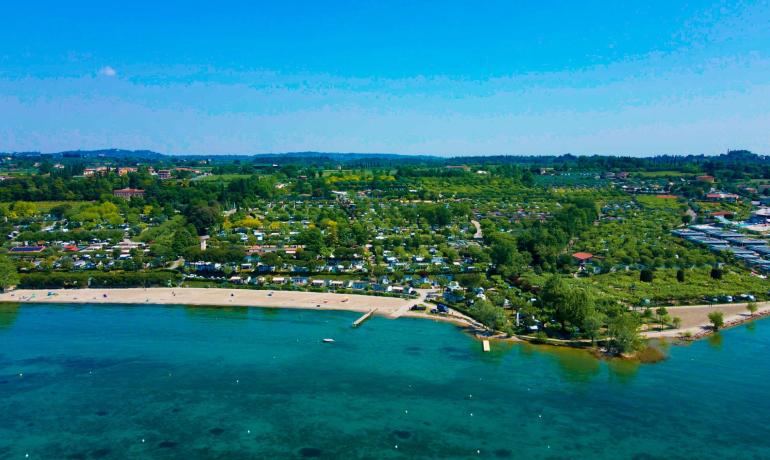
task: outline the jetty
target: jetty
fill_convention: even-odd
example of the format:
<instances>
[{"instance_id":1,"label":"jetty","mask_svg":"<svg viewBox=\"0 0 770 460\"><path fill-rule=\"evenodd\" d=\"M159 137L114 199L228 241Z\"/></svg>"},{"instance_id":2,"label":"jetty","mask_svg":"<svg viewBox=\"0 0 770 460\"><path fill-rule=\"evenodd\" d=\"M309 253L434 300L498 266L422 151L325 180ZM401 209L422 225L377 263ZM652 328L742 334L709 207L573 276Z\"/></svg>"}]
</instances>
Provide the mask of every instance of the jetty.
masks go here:
<instances>
[{"instance_id":1,"label":"jetty","mask_svg":"<svg viewBox=\"0 0 770 460\"><path fill-rule=\"evenodd\" d=\"M375 313L376 309L371 309L362 316L353 322L352 325L354 328L359 326L368 319Z\"/></svg>"}]
</instances>

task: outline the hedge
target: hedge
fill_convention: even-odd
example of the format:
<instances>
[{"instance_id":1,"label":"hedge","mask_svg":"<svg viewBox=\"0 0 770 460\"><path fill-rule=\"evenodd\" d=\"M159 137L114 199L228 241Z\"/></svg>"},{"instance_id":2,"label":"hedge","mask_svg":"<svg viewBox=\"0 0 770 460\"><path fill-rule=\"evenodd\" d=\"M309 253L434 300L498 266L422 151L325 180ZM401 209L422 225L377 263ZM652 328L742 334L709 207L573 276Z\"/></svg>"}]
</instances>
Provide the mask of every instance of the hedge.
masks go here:
<instances>
[{"instance_id":1,"label":"hedge","mask_svg":"<svg viewBox=\"0 0 770 460\"><path fill-rule=\"evenodd\" d=\"M165 271L155 271L153 272L92 272L88 273L78 272L57 272L21 274L19 288L38 289L68 288L101 287L117 288L122 287L144 287L177 285L182 277L177 273Z\"/></svg>"}]
</instances>

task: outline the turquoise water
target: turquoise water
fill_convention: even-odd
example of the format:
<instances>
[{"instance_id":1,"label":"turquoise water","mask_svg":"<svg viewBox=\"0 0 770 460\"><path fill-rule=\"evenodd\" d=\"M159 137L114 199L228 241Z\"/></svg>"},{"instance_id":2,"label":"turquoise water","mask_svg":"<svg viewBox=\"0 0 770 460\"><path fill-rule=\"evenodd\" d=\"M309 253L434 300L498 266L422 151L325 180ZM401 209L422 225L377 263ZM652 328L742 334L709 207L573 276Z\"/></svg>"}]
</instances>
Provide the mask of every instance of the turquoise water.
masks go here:
<instances>
[{"instance_id":1,"label":"turquoise water","mask_svg":"<svg viewBox=\"0 0 770 460\"><path fill-rule=\"evenodd\" d=\"M356 315L340 312L259 309L140 306L0 306L0 458L228 458L443 458L612 459L769 458L770 320L722 332L718 337L671 349L669 360L650 366L598 361L583 353L520 345L493 344L493 353L482 353L480 344L450 325L423 320L374 318L358 329L349 328ZM334 337L336 344L320 343L323 337Z\"/></svg>"}]
</instances>

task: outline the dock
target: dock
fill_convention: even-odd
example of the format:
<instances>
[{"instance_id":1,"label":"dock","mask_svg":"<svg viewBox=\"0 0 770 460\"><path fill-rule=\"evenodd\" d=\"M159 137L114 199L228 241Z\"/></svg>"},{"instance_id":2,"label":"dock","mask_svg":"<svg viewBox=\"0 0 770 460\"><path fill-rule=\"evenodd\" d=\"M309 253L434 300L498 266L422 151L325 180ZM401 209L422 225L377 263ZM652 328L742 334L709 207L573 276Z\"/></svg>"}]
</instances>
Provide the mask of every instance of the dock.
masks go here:
<instances>
[{"instance_id":1,"label":"dock","mask_svg":"<svg viewBox=\"0 0 770 460\"><path fill-rule=\"evenodd\" d=\"M484 352L490 352L490 344L489 340L483 340L482 343Z\"/></svg>"},{"instance_id":2,"label":"dock","mask_svg":"<svg viewBox=\"0 0 770 460\"><path fill-rule=\"evenodd\" d=\"M367 312L362 316L352 323L352 327L357 327L361 325L362 323L368 319L375 313L376 309L372 309Z\"/></svg>"}]
</instances>

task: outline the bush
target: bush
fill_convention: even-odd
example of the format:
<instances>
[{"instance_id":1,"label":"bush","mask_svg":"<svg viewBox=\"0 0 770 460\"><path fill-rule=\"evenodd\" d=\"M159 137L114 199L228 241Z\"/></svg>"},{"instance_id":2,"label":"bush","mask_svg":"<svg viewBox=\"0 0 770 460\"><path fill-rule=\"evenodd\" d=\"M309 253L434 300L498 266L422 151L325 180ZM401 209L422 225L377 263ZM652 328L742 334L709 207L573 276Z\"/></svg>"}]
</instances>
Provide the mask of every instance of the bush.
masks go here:
<instances>
[{"instance_id":1,"label":"bush","mask_svg":"<svg viewBox=\"0 0 770 460\"><path fill-rule=\"evenodd\" d=\"M543 331L539 331L534 334L532 342L533 343L543 344L547 342L548 337L546 333Z\"/></svg>"},{"instance_id":2,"label":"bush","mask_svg":"<svg viewBox=\"0 0 770 460\"><path fill-rule=\"evenodd\" d=\"M711 322L713 327L716 332L724 325L724 314L720 311L715 311L708 314L709 321Z\"/></svg>"},{"instance_id":3,"label":"bush","mask_svg":"<svg viewBox=\"0 0 770 460\"><path fill-rule=\"evenodd\" d=\"M648 269L642 269L640 273L640 281L642 282L646 282L651 283L653 280L653 274L652 270Z\"/></svg>"}]
</instances>

